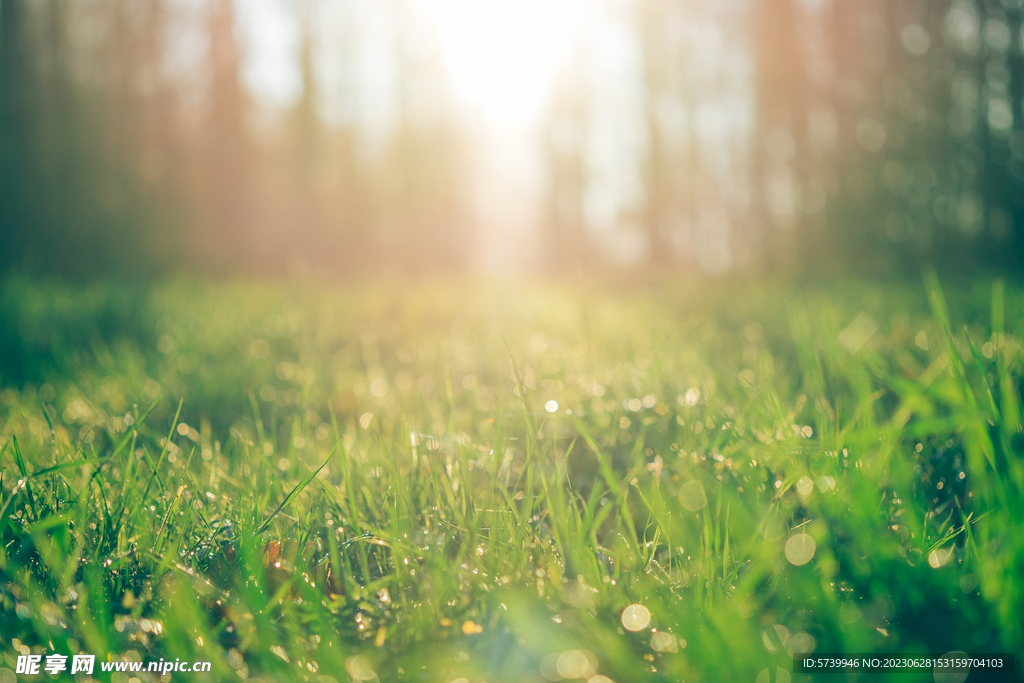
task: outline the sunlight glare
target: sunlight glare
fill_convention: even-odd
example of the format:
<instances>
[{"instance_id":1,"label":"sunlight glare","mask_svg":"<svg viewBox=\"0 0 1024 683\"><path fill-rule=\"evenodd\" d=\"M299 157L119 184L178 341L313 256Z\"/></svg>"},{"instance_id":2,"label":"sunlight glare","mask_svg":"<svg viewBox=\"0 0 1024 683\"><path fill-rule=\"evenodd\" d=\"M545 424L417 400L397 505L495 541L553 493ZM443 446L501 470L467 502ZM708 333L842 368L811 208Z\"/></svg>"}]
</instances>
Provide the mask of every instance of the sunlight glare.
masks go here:
<instances>
[{"instance_id":1,"label":"sunlight glare","mask_svg":"<svg viewBox=\"0 0 1024 683\"><path fill-rule=\"evenodd\" d=\"M583 13L583 0L442 0L426 4L426 9L435 16L440 36L442 56L454 95L474 113L497 125L514 127L526 124L540 116L554 76L567 57Z\"/></svg>"}]
</instances>

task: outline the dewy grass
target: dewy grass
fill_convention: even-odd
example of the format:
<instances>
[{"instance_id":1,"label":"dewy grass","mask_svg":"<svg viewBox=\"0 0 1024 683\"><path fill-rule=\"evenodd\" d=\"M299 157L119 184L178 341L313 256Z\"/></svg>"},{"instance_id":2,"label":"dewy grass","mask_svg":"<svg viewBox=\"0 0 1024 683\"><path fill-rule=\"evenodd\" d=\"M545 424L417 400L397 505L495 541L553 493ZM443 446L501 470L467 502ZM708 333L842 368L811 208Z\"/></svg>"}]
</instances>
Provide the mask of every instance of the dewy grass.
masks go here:
<instances>
[{"instance_id":1,"label":"dewy grass","mask_svg":"<svg viewBox=\"0 0 1024 683\"><path fill-rule=\"evenodd\" d=\"M1024 479L1019 384L1024 368L1022 291L989 282L950 288L948 302L934 276L924 286L847 283L823 288L665 285L657 291L491 284L356 288L176 284L136 295L10 280L2 289L0 441L0 681L12 680L19 655L95 655L99 661L211 662L211 673L168 673L172 679L286 681L767 681L786 680L796 652L1022 652Z\"/></svg>"}]
</instances>

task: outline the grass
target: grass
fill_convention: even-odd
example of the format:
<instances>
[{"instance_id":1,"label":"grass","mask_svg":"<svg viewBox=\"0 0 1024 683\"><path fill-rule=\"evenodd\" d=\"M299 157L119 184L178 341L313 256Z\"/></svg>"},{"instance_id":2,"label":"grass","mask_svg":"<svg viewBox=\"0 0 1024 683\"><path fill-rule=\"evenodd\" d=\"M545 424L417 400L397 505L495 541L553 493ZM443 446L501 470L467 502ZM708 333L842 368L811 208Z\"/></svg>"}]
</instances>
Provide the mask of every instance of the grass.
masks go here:
<instances>
[{"instance_id":1,"label":"grass","mask_svg":"<svg viewBox=\"0 0 1024 683\"><path fill-rule=\"evenodd\" d=\"M11 279L0 289L0 540L0 681L11 682L17 653L94 653L100 658L209 660L212 673L171 675L198 680L303 681L545 681L786 681L794 652L1023 652L1024 483L1019 382L1024 370L1024 289L977 279L943 291L931 276L922 284L838 283L826 286L663 283L658 289L557 285L442 284L368 287L170 284L135 293L109 285L78 288ZM896 676L901 681L940 680L930 674Z\"/></svg>"}]
</instances>

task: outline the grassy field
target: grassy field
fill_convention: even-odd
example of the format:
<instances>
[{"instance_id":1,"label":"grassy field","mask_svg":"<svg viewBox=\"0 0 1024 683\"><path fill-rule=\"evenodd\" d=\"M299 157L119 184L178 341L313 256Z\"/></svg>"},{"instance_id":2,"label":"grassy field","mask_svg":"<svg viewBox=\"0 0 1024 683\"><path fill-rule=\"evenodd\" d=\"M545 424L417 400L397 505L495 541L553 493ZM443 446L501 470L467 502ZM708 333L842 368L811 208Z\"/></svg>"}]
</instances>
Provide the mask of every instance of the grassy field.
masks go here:
<instances>
[{"instance_id":1,"label":"grassy field","mask_svg":"<svg viewBox=\"0 0 1024 683\"><path fill-rule=\"evenodd\" d=\"M101 660L210 660L210 674L167 674L167 680L323 681L746 681L809 680L792 672L794 652L1024 652L1024 469L1019 382L1024 370L1024 289L987 280L945 283L923 282L811 286L666 282L654 288L601 285L462 283L358 286L177 283L140 291L108 285L75 288L11 279L0 290L0 682L48 679L14 674L16 654L93 653ZM926 673L892 677L901 681L963 681L963 676ZM128 683L128 673L96 674L97 679Z\"/></svg>"}]
</instances>

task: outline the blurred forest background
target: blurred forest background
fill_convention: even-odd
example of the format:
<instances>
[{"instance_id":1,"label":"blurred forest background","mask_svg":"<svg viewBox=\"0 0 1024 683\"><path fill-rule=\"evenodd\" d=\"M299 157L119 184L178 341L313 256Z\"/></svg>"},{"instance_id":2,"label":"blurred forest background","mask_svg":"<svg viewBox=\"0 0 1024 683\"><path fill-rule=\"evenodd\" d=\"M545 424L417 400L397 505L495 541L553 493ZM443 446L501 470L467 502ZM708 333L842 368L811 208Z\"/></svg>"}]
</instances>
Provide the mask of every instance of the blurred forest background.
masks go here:
<instances>
[{"instance_id":1,"label":"blurred forest background","mask_svg":"<svg viewBox=\"0 0 1024 683\"><path fill-rule=\"evenodd\" d=\"M0 0L0 271L40 273L73 279L102 275L145 277L185 271L216 275L288 273L297 269L346 276L385 272L478 271L491 265L562 272L626 264L714 272L917 274L924 263L948 270L1019 270L1024 231L1024 37L1021 0L607 0L577 4L549 57L556 62L537 69L534 41L559 2L541 3L519 29L497 17L493 31L520 30L505 53L508 70L490 75L492 117L466 104L450 71L473 65L473 42L466 42L461 65L451 60L450 27L460 22L458 2L443 16L429 0L266 0ZM521 98L516 73L532 87L547 78L543 105L508 122L500 116ZM285 37L278 57L268 56L260 21ZM273 6L269 19L256 16L256 5Z\"/></svg>"}]
</instances>

